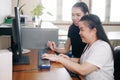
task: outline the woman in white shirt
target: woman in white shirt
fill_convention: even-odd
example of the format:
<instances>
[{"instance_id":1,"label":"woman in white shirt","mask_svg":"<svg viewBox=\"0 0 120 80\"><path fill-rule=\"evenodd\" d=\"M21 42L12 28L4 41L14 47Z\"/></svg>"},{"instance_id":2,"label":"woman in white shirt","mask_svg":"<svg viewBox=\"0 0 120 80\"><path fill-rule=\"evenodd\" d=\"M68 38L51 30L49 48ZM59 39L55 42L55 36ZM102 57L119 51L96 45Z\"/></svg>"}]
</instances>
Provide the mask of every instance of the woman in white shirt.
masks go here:
<instances>
[{"instance_id":1,"label":"woman in white shirt","mask_svg":"<svg viewBox=\"0 0 120 80\"><path fill-rule=\"evenodd\" d=\"M82 55L81 58L69 58L68 56L61 54L57 56L57 55L44 54L43 57L44 58L46 58L52 61L56 61L61 63L62 64L69 70L79 75L80 78L83 77L83 79L88 80L114 80L113 74L114 70L113 63L114 65L114 51L108 39L102 26L102 24L98 16L91 14L89 14L82 17L79 23L80 32L79 33L81 37L83 42L87 43L87 45L84 50Z\"/></svg>"}]
</instances>

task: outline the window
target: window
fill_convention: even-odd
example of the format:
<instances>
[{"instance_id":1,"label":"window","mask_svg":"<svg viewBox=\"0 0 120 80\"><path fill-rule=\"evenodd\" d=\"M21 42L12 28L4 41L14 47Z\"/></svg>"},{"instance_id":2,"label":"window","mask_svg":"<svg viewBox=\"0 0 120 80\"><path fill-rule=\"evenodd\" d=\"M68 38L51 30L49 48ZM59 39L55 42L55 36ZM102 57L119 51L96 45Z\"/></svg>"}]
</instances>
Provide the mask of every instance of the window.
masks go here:
<instances>
[{"instance_id":1,"label":"window","mask_svg":"<svg viewBox=\"0 0 120 80\"><path fill-rule=\"evenodd\" d=\"M118 10L120 6L119 4L120 2L119 0L90 0L92 1L91 4L92 4L91 9L91 13L96 14L99 16L102 22L108 22L106 23L116 22L120 22L120 17L118 17L120 14L120 10Z\"/></svg>"},{"instance_id":2,"label":"window","mask_svg":"<svg viewBox=\"0 0 120 80\"><path fill-rule=\"evenodd\" d=\"M42 19L44 20L48 20L51 21L52 19L52 21L56 20L56 11L57 13L56 9L57 10L56 6L57 0L41 0L42 4L45 9L44 12L48 11L49 12L53 15L51 16L46 13L42 15Z\"/></svg>"},{"instance_id":3,"label":"window","mask_svg":"<svg viewBox=\"0 0 120 80\"><path fill-rule=\"evenodd\" d=\"M120 16L119 18L120 14L120 9L119 11L120 5L120 1L118 0L111 0L111 8L110 12L111 10L110 14L111 12L110 17L110 21L113 22L120 22Z\"/></svg>"},{"instance_id":4,"label":"window","mask_svg":"<svg viewBox=\"0 0 120 80\"><path fill-rule=\"evenodd\" d=\"M62 18L63 16L62 20L65 21L71 21L71 10L72 6L78 1L72 0L67 1L69 0L63 0L63 11L62 16L63 14Z\"/></svg>"},{"instance_id":5,"label":"window","mask_svg":"<svg viewBox=\"0 0 120 80\"><path fill-rule=\"evenodd\" d=\"M98 0L100 1L96 0L92 0L92 8L91 13L96 14L100 17L101 21L105 21L105 0Z\"/></svg>"},{"instance_id":6,"label":"window","mask_svg":"<svg viewBox=\"0 0 120 80\"><path fill-rule=\"evenodd\" d=\"M58 20L63 21L71 21L71 9L74 3L78 1L79 0L41 0L42 3L46 10L47 11L48 11L54 16L47 15L49 14L44 14L42 17L43 20L56 21L60 21Z\"/></svg>"},{"instance_id":7,"label":"window","mask_svg":"<svg viewBox=\"0 0 120 80\"><path fill-rule=\"evenodd\" d=\"M49 14L44 14L42 17L43 20L56 21L71 21L71 9L74 3L80 0L41 0L42 3L45 8L45 11L50 11L48 12L52 13L53 16L47 15ZM95 14L99 16L102 22L108 22L106 23L113 22L120 22L120 17L118 17L120 13L120 10L118 10L120 6L119 3L120 3L119 0L89 0L91 1L87 1L91 3L91 8L90 6L91 12L91 13Z\"/></svg>"}]
</instances>

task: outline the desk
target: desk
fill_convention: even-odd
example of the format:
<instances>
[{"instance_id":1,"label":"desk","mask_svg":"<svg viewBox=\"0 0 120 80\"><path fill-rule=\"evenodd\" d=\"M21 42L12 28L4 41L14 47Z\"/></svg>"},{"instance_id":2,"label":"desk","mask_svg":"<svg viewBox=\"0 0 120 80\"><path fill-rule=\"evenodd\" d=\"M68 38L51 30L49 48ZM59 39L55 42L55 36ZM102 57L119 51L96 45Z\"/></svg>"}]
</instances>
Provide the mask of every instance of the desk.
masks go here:
<instances>
[{"instance_id":1,"label":"desk","mask_svg":"<svg viewBox=\"0 0 120 80\"><path fill-rule=\"evenodd\" d=\"M31 50L31 52L29 53L24 54L24 55L28 55L30 58L30 65L14 65L13 68L13 72L14 70L13 75L13 80L72 80L70 76L66 70L63 66L64 65L62 65L59 63L51 62L51 66L50 70L37 70L37 61L38 55L37 57L38 50Z\"/></svg>"}]
</instances>

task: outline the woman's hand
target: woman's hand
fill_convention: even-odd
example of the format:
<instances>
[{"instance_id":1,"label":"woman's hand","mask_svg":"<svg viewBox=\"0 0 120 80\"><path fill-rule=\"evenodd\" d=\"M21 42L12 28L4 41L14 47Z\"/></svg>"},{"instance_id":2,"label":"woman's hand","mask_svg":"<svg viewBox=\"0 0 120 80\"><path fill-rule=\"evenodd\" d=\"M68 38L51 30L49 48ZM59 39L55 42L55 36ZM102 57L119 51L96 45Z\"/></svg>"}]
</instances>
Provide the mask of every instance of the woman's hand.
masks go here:
<instances>
[{"instance_id":1,"label":"woman's hand","mask_svg":"<svg viewBox=\"0 0 120 80\"><path fill-rule=\"evenodd\" d=\"M52 54L48 54L46 53L42 55L42 58L45 59L49 59L50 61L54 61L59 62L60 59L64 58L70 60L70 57L66 56L68 55L61 54L57 56L58 55Z\"/></svg>"},{"instance_id":2,"label":"woman's hand","mask_svg":"<svg viewBox=\"0 0 120 80\"><path fill-rule=\"evenodd\" d=\"M48 48L49 46L51 50L55 51L56 46L55 42L51 41L48 41L47 46L48 44Z\"/></svg>"},{"instance_id":3,"label":"woman's hand","mask_svg":"<svg viewBox=\"0 0 120 80\"><path fill-rule=\"evenodd\" d=\"M70 60L70 57L66 55L62 54L59 54L59 56Z\"/></svg>"},{"instance_id":4,"label":"woman's hand","mask_svg":"<svg viewBox=\"0 0 120 80\"><path fill-rule=\"evenodd\" d=\"M42 58L45 59L49 59L51 61L57 61L58 57L59 56L52 54L48 54L46 53L42 55Z\"/></svg>"}]
</instances>

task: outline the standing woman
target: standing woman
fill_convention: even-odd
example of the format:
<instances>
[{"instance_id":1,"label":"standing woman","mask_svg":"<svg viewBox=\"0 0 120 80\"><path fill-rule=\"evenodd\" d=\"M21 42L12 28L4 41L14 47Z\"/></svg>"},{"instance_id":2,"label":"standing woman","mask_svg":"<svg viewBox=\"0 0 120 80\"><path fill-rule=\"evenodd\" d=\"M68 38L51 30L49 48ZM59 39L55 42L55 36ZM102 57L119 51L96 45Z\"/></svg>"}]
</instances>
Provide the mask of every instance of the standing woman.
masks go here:
<instances>
[{"instance_id":1,"label":"standing woman","mask_svg":"<svg viewBox=\"0 0 120 80\"><path fill-rule=\"evenodd\" d=\"M89 14L82 17L79 23L80 32L79 33L81 37L83 42L87 43L87 44L83 52L82 56L81 56L79 61L77 62L73 61L73 59L65 55L61 54L58 56L54 55L46 54L43 55L43 58L46 58L50 60L59 62L64 65L67 69L79 75L80 78L82 75L85 80L114 80L113 74L114 70L114 51L108 39L102 26L102 24L98 16L91 14Z\"/></svg>"},{"instance_id":2,"label":"standing woman","mask_svg":"<svg viewBox=\"0 0 120 80\"><path fill-rule=\"evenodd\" d=\"M68 33L68 37L64 48L63 49L57 48L54 42L50 41L48 42L48 46L53 50L59 53L61 53L65 54L69 53L70 48L72 45L72 53L73 57L75 57L79 58L81 55L86 44L82 42L81 37L79 35L79 30L80 32L78 25L79 21L81 18L82 17L87 14L89 13L89 11L87 5L83 2L78 2L74 4L72 8L72 19L73 23L72 24L69 28Z\"/></svg>"}]
</instances>

